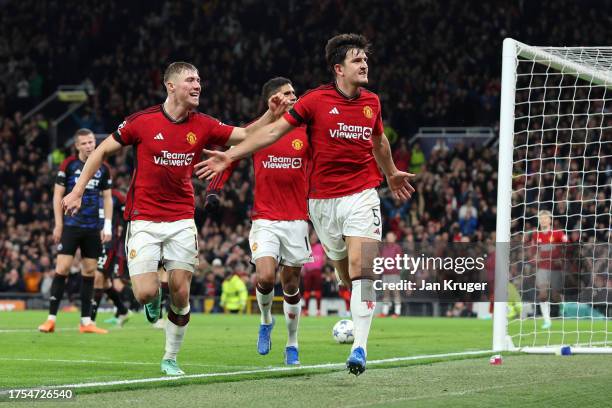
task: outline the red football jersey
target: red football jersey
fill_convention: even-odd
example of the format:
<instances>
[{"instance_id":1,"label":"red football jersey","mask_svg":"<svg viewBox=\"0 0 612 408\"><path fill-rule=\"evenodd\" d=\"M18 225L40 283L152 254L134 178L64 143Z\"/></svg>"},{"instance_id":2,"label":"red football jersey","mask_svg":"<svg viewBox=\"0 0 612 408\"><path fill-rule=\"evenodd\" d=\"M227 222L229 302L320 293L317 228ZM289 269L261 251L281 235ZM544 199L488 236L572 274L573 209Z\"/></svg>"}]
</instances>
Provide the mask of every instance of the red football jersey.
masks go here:
<instances>
[{"instance_id":1,"label":"red football jersey","mask_svg":"<svg viewBox=\"0 0 612 408\"><path fill-rule=\"evenodd\" d=\"M334 84L328 84L307 92L297 101L292 110L284 114L284 118L294 127L306 124L311 146L312 169L310 175L309 199L334 198L351 195L367 189L376 187L380 184L382 177L372 152L372 137L381 137L383 130L380 101L377 95L362 88L354 98L347 98Z\"/></svg>"},{"instance_id":2,"label":"red football jersey","mask_svg":"<svg viewBox=\"0 0 612 408\"><path fill-rule=\"evenodd\" d=\"M195 162L200 159L202 150L207 145L225 145L231 134L233 127L224 124L213 118L198 112L190 112L184 120L174 121L164 110L162 105L157 105L129 116L112 135L121 145L134 145L135 167L128 193L124 216L126 220L145 220L159 222L168 222L194 218L194 192L191 179Z\"/></svg>"},{"instance_id":3,"label":"red football jersey","mask_svg":"<svg viewBox=\"0 0 612 408\"><path fill-rule=\"evenodd\" d=\"M551 230L547 231L537 231L533 236L533 243L536 244L534 251L537 251L536 256L537 267L542 269L551 270L560 270L562 267L562 259L561 246L560 244L568 242L568 237L563 231L557 230Z\"/></svg>"},{"instance_id":4,"label":"red football jersey","mask_svg":"<svg viewBox=\"0 0 612 408\"><path fill-rule=\"evenodd\" d=\"M252 219L280 220L287 221L308 219L307 207L309 148L305 127L297 127L269 146L253 154L253 162L255 179L254 198L254 207L252 213ZM221 189L239 163L236 161L209 184L207 191Z\"/></svg>"}]
</instances>

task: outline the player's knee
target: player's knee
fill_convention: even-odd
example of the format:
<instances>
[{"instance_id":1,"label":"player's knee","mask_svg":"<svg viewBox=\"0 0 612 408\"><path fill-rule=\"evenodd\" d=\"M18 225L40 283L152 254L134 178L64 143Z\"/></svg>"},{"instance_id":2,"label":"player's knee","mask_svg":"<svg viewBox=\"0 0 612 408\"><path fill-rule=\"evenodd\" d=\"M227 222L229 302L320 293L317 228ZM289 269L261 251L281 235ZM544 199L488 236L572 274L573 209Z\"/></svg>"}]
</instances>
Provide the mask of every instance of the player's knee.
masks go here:
<instances>
[{"instance_id":1,"label":"player's knee","mask_svg":"<svg viewBox=\"0 0 612 408\"><path fill-rule=\"evenodd\" d=\"M81 271L82 276L85 277L94 277L97 270L97 269L96 265L83 265Z\"/></svg>"},{"instance_id":2,"label":"player's knee","mask_svg":"<svg viewBox=\"0 0 612 408\"><path fill-rule=\"evenodd\" d=\"M256 286L258 291L263 294L266 294L271 293L274 287L274 280L266 280L258 278L257 284Z\"/></svg>"},{"instance_id":3,"label":"player's knee","mask_svg":"<svg viewBox=\"0 0 612 408\"><path fill-rule=\"evenodd\" d=\"M58 265L55 270L55 275L58 276L68 277L69 273L69 268L60 268L60 266Z\"/></svg>"},{"instance_id":4,"label":"player's knee","mask_svg":"<svg viewBox=\"0 0 612 408\"><path fill-rule=\"evenodd\" d=\"M171 297L172 297L172 302L175 306L180 307L184 307L189 304L189 286L183 285L175 289L173 289Z\"/></svg>"},{"instance_id":5,"label":"player's knee","mask_svg":"<svg viewBox=\"0 0 612 408\"><path fill-rule=\"evenodd\" d=\"M296 293L299 289L299 285L297 280L293 281L287 282L283 285L283 290L285 293L292 294Z\"/></svg>"},{"instance_id":6,"label":"player's knee","mask_svg":"<svg viewBox=\"0 0 612 408\"><path fill-rule=\"evenodd\" d=\"M261 293L268 293L273 290L274 285L275 281L275 272L273 269L266 267L262 267L257 269L257 286Z\"/></svg>"},{"instance_id":7,"label":"player's knee","mask_svg":"<svg viewBox=\"0 0 612 408\"><path fill-rule=\"evenodd\" d=\"M348 266L349 264L349 274L351 278L361 277L362 276L361 259L357 258L352 258L354 259L349 259Z\"/></svg>"},{"instance_id":8,"label":"player's knee","mask_svg":"<svg viewBox=\"0 0 612 408\"><path fill-rule=\"evenodd\" d=\"M140 304L144 304L152 302L158 294L158 288L151 286L150 287L134 289L134 295L136 299Z\"/></svg>"},{"instance_id":9,"label":"player's knee","mask_svg":"<svg viewBox=\"0 0 612 408\"><path fill-rule=\"evenodd\" d=\"M257 280L258 284L273 287L275 278L275 270L270 268L264 267L257 269Z\"/></svg>"},{"instance_id":10,"label":"player's knee","mask_svg":"<svg viewBox=\"0 0 612 408\"><path fill-rule=\"evenodd\" d=\"M94 284L94 288L103 288L105 285L105 280L104 276L100 273L95 273Z\"/></svg>"}]
</instances>

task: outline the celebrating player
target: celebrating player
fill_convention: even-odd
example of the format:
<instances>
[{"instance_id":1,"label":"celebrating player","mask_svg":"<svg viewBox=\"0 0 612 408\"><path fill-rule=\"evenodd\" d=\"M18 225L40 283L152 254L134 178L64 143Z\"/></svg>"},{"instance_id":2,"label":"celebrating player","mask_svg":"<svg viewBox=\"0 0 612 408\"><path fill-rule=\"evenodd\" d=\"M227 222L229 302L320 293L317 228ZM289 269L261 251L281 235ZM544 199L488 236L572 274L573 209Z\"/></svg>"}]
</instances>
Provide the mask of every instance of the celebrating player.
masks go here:
<instances>
[{"instance_id":1,"label":"celebrating player","mask_svg":"<svg viewBox=\"0 0 612 408\"><path fill-rule=\"evenodd\" d=\"M255 182L254 197L253 222L249 238L253 262L255 262L257 275L256 296L261 315L257 349L260 355L268 354L271 347L271 333L275 323L271 313L276 268L280 265L280 275L284 298L283 307L288 333L288 338L285 350L285 363L289 365L300 365L297 334L300 312L300 300L299 283L301 267L311 259L311 251L308 238L307 192L308 140L304 125L294 129L270 146L255 153L253 159ZM263 87L262 95L265 102L274 94L280 93L290 101L287 110L293 107L297 99L291 80L281 77L270 79ZM232 166L219 175L209 184L208 191L216 195L239 162L235 161Z\"/></svg>"},{"instance_id":2,"label":"celebrating player","mask_svg":"<svg viewBox=\"0 0 612 408\"><path fill-rule=\"evenodd\" d=\"M383 130L380 100L377 95L363 88L368 82L367 54L370 46L362 35L342 34L329 39L325 49L327 63L336 81L308 92L280 119L256 132L244 142L226 152L206 151L211 157L196 166L198 177L210 178L224 169L233 161L271 144L293 129L305 124L311 141L313 166L310 174L309 203L310 218L329 258L333 261L342 280L352 287L351 312L355 327L355 340L347 364L348 371L360 375L366 368L366 345L375 305L375 297L371 269L377 243L381 240L380 200L375 189L382 180L377 164L382 168L393 196L403 200L408 200L414 190L408 179L414 175L397 170L392 160L390 147Z\"/></svg>"},{"instance_id":3,"label":"celebrating player","mask_svg":"<svg viewBox=\"0 0 612 408\"><path fill-rule=\"evenodd\" d=\"M81 177L71 193L62 200L65 211L71 214L79 210L84 187L104 158L119 151L123 146L134 145L136 163L128 195L124 217L128 222L126 244L129 271L135 296L140 303L145 305L145 314L149 322L154 323L159 319L161 311L161 297L158 267L160 259L169 273L170 305L166 327L166 348L161 364L162 372L168 375L184 375L176 360L190 317L189 293L192 274L198 262L198 240L194 217L194 193L191 181L194 162L201 154L202 148L207 145L231 145L241 142L247 134L276 119L285 110L286 102L277 96L270 99L279 102L276 112L268 111L247 129L229 126L195 110L199 104L201 88L198 70L190 63L176 62L169 65L164 74L167 97L165 102L129 116L110 137L106 138L90 157L82 172Z\"/></svg>"},{"instance_id":4,"label":"celebrating player","mask_svg":"<svg viewBox=\"0 0 612 408\"><path fill-rule=\"evenodd\" d=\"M568 242L568 236L562 231L553 229L552 220L552 215L549 211L543 210L538 213L539 225L539 230L534 234L533 239L537 267L536 274L536 284L538 291L539 304L543 319L542 329L551 329L550 306L550 300L551 298L556 302L560 301L560 292L563 286L563 273L561 244Z\"/></svg>"},{"instance_id":5,"label":"celebrating player","mask_svg":"<svg viewBox=\"0 0 612 408\"><path fill-rule=\"evenodd\" d=\"M66 192L71 193L76 187L84 169L85 163L95 149L96 141L94 134L88 129L79 129L75 134L75 145L78 155L66 158L59 169L54 190L53 205L55 224L53 238L58 250L55 275L53 279L50 295L49 315L47 321L38 327L39 331L49 333L54 332L57 313L63 296L67 279L77 248L81 250L82 265L81 270L82 277L81 288L81 312L80 333L91 333L104 334L108 331L97 327L90 321L94 280L98 259L102 252L102 243L111 240L111 226L112 208L110 168L101 161L91 168L89 177L79 185L83 203L81 211L77 214L63 214L61 200ZM105 222L103 230L99 230L100 193L104 199L104 214Z\"/></svg>"}]
</instances>

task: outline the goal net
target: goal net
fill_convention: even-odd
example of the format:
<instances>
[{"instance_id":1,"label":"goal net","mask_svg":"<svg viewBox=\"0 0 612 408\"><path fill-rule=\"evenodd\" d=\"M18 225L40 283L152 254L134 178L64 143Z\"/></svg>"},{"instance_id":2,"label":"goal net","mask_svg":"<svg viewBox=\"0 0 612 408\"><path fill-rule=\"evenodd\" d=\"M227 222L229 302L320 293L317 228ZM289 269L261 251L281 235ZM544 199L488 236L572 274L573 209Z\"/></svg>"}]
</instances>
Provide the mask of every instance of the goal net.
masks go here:
<instances>
[{"instance_id":1,"label":"goal net","mask_svg":"<svg viewBox=\"0 0 612 408\"><path fill-rule=\"evenodd\" d=\"M498 197L496 281L494 323L494 349L533 352L555 352L570 346L571 352L612 352L612 280L609 275L612 268L611 232L612 140L612 47L532 47L507 38L504 42L500 128Z\"/></svg>"}]
</instances>

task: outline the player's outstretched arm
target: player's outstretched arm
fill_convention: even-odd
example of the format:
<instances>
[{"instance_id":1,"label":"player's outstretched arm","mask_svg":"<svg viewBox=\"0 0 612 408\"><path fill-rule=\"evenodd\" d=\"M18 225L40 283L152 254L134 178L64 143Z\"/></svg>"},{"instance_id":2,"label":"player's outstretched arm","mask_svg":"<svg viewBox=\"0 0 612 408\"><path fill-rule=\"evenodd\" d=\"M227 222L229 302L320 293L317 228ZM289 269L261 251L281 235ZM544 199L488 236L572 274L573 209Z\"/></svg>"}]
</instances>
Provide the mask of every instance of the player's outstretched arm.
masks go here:
<instances>
[{"instance_id":1,"label":"player's outstretched arm","mask_svg":"<svg viewBox=\"0 0 612 408\"><path fill-rule=\"evenodd\" d=\"M381 167L386 177L389 187L394 198L397 198L403 201L410 199L412 194L415 190L410 183L410 179L416 175L398 170L393 161L390 146L386 135L383 133L382 135L373 137L373 153L378 165Z\"/></svg>"},{"instance_id":2,"label":"player's outstretched arm","mask_svg":"<svg viewBox=\"0 0 612 408\"><path fill-rule=\"evenodd\" d=\"M233 161L240 159L273 143L293 128L282 116L274 122L263 127L249 135L246 139L233 148L223 152L218 151L202 150L209 158L195 165L195 174L200 179L206 179L210 180L227 168Z\"/></svg>"},{"instance_id":3,"label":"player's outstretched arm","mask_svg":"<svg viewBox=\"0 0 612 408\"><path fill-rule=\"evenodd\" d=\"M244 128L238 127L234 129L227 143L227 145L233 146L239 144L252 134L254 133L263 127L274 122L280 118L286 110L289 105L289 99L281 93L278 93L271 96L268 100L268 109L264 114Z\"/></svg>"},{"instance_id":4,"label":"player's outstretched arm","mask_svg":"<svg viewBox=\"0 0 612 408\"><path fill-rule=\"evenodd\" d=\"M87 160L79 178L71 192L63 198L62 203L63 209L66 214L74 215L80 209L82 196L89 181L100 167L105 159L109 156L115 153L121 149L122 145L115 140L112 136L109 136L97 147Z\"/></svg>"}]
</instances>

